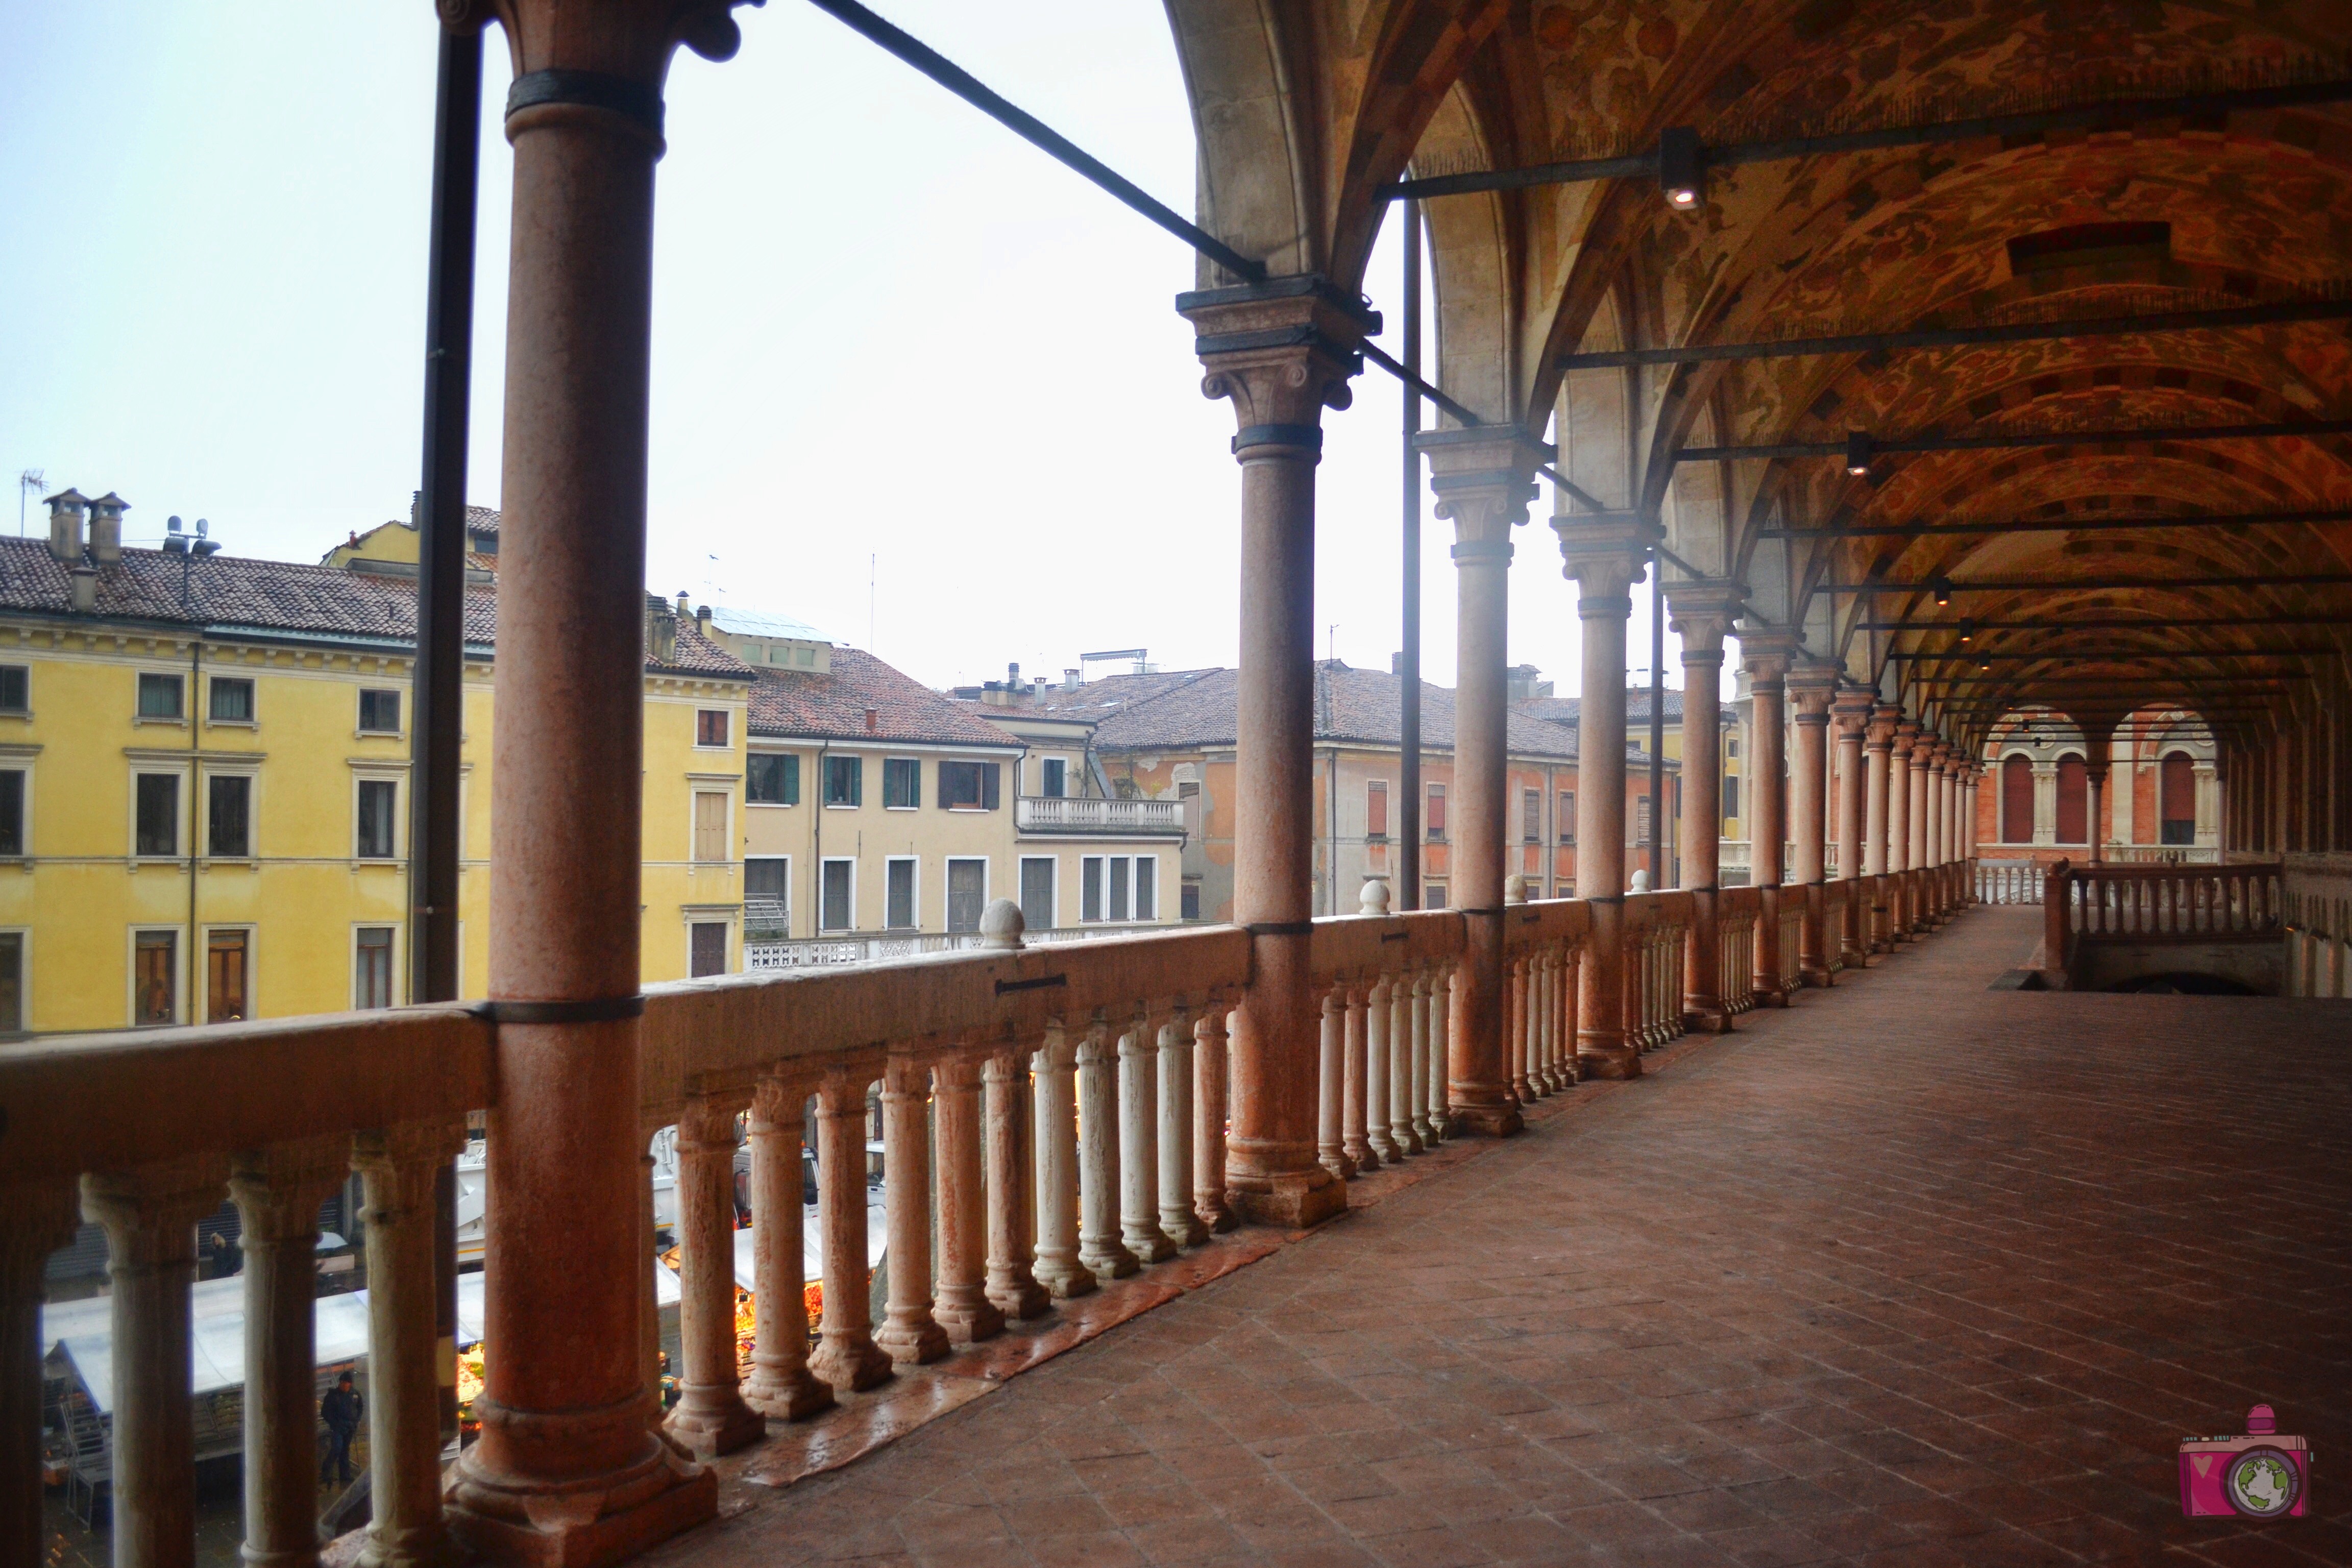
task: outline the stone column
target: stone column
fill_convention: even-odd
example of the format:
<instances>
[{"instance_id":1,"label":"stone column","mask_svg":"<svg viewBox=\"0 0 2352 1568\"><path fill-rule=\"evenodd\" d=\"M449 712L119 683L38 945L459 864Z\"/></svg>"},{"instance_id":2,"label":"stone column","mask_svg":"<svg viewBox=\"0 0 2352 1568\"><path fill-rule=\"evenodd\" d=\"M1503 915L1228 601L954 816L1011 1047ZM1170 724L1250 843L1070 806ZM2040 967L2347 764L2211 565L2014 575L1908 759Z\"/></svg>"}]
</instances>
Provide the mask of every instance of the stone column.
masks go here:
<instances>
[{"instance_id":1,"label":"stone column","mask_svg":"<svg viewBox=\"0 0 2352 1568\"><path fill-rule=\"evenodd\" d=\"M2108 765L2102 761L2086 767L2087 816L2086 837L2086 862L2095 866L2104 859L2102 821L2103 802L2109 771Z\"/></svg>"},{"instance_id":2,"label":"stone column","mask_svg":"<svg viewBox=\"0 0 2352 1568\"><path fill-rule=\"evenodd\" d=\"M1870 939L1868 908L1875 884L1867 879L1864 838L1865 802L1864 744L1874 705L1868 690L1849 689L1838 695L1832 709L1839 759L1835 808L1839 879L1847 883L1845 904L1837 938L1841 964L1851 969L1864 966Z\"/></svg>"},{"instance_id":3,"label":"stone column","mask_svg":"<svg viewBox=\"0 0 2352 1568\"><path fill-rule=\"evenodd\" d=\"M1890 947L1913 941L1911 923L1912 900L1909 889L1910 846L1910 755L1918 727L1910 720L1897 717L1888 759L1887 831L1888 903L1887 921Z\"/></svg>"},{"instance_id":4,"label":"stone column","mask_svg":"<svg viewBox=\"0 0 2352 1568\"><path fill-rule=\"evenodd\" d=\"M1931 862L1929 856L1929 778L1931 774L1936 738L1923 730L1915 737L1910 752L1908 867L1912 872L1913 899L1909 913L1912 932L1923 935L1930 927L1929 898L1924 881Z\"/></svg>"},{"instance_id":5,"label":"stone column","mask_svg":"<svg viewBox=\"0 0 2352 1568\"><path fill-rule=\"evenodd\" d=\"M1198 1246L1208 1238L1209 1229L1192 1210L1188 1192L1191 1174L1190 1135L1192 1130L1193 1031L1190 1018L1180 1015L1160 1026L1158 1042L1159 1186L1159 1229L1173 1247Z\"/></svg>"},{"instance_id":6,"label":"stone column","mask_svg":"<svg viewBox=\"0 0 2352 1568\"><path fill-rule=\"evenodd\" d=\"M1823 833L1829 710L1838 679L1834 667L1810 665L1790 670L1786 686L1794 711L1795 746L1790 766L1790 812L1794 864L1790 879L1804 902L1798 972L1804 985L1826 987L1832 984L1825 920Z\"/></svg>"},{"instance_id":7,"label":"stone column","mask_svg":"<svg viewBox=\"0 0 2352 1568\"><path fill-rule=\"evenodd\" d=\"M867 1067L856 1067L829 1072L819 1090L818 1131L819 1215L823 1298L820 1342L810 1361L810 1371L838 1391L858 1392L877 1386L893 1376L892 1357L876 1343L872 1332L866 1154Z\"/></svg>"},{"instance_id":8,"label":"stone column","mask_svg":"<svg viewBox=\"0 0 2352 1568\"><path fill-rule=\"evenodd\" d=\"M979 1062L966 1058L943 1059L934 1069L933 1124L936 1158L938 1258L931 1316L951 1339L969 1342L991 1338L1003 1331L1006 1316L989 1297L988 1259L989 1204L986 1185Z\"/></svg>"},{"instance_id":9,"label":"stone column","mask_svg":"<svg viewBox=\"0 0 2352 1568\"><path fill-rule=\"evenodd\" d=\"M350 1170L350 1140L331 1138L252 1152L233 1162L229 1185L239 1213L245 1310L244 1477L246 1538L240 1556L252 1568L309 1568L319 1561L317 1411L315 1332L319 1208L336 1191Z\"/></svg>"},{"instance_id":10,"label":"stone column","mask_svg":"<svg viewBox=\"0 0 2352 1568\"><path fill-rule=\"evenodd\" d=\"M1537 491L1531 477L1548 448L1517 426L1489 426L1434 430L1419 436L1413 444L1429 457L1437 516L1454 522L1458 598L1458 645L1452 839L1453 900L1465 922L1466 942L1448 1068L1462 1128L1475 1136L1508 1136L1522 1125L1506 1079L1502 945L1507 820L1507 570L1513 555L1510 528L1525 521ZM1392 1037L1392 1059L1410 1067L1410 1042ZM1391 1119L1410 1118L1391 1089Z\"/></svg>"},{"instance_id":11,"label":"stone column","mask_svg":"<svg viewBox=\"0 0 2352 1568\"><path fill-rule=\"evenodd\" d=\"M1121 1243L1119 1217L1119 1132L1115 1051L1107 1025L1098 1021L1089 1027L1076 1054L1078 1104L1079 1259L1097 1280L1123 1278L1137 1271L1139 1261Z\"/></svg>"},{"instance_id":12,"label":"stone column","mask_svg":"<svg viewBox=\"0 0 2352 1568\"><path fill-rule=\"evenodd\" d=\"M1226 1005L1219 1002L1213 1004L1195 1025L1194 1172L1194 1213L1213 1233L1232 1230L1239 1222L1227 1199L1225 1187L1229 1047Z\"/></svg>"},{"instance_id":13,"label":"stone column","mask_svg":"<svg viewBox=\"0 0 2352 1568\"><path fill-rule=\"evenodd\" d=\"M1933 923L1940 928L1948 913L1944 885L1948 856L1949 811L1948 806L1949 742L1938 738L1930 749L1927 780L1927 911Z\"/></svg>"},{"instance_id":14,"label":"stone column","mask_svg":"<svg viewBox=\"0 0 2352 1568\"><path fill-rule=\"evenodd\" d=\"M1034 1132L1029 1115L1029 1083L1022 1052L1002 1051L989 1057L982 1068L987 1215L986 1298L1006 1319L1028 1321L1048 1310L1051 1294L1035 1278L1032 1265L1037 1197L1034 1162Z\"/></svg>"},{"instance_id":15,"label":"stone column","mask_svg":"<svg viewBox=\"0 0 2352 1568\"><path fill-rule=\"evenodd\" d=\"M1074 1053L1062 1026L1051 1026L1034 1060L1034 1084L1037 1231L1034 1276L1055 1299L1069 1299L1093 1291L1098 1281L1081 1259L1080 1215L1082 1184L1076 1121Z\"/></svg>"},{"instance_id":16,"label":"stone column","mask_svg":"<svg viewBox=\"0 0 2352 1568\"><path fill-rule=\"evenodd\" d=\"M754 1097L748 1126L751 1155L751 1194L754 1229L754 1343L751 1373L740 1392L745 1405L766 1416L796 1421L835 1405L834 1390L809 1371L809 1329L805 1300L803 1114L811 1091L807 1082L772 1077L762 1080Z\"/></svg>"},{"instance_id":17,"label":"stone column","mask_svg":"<svg viewBox=\"0 0 2352 1568\"><path fill-rule=\"evenodd\" d=\"M1890 951L1893 897L1890 880L1890 788L1891 754L1900 710L1898 705L1883 701L1874 704L1865 731L1864 856L1863 873L1867 879L1869 910L1866 926L1867 952L1875 954Z\"/></svg>"},{"instance_id":18,"label":"stone column","mask_svg":"<svg viewBox=\"0 0 2352 1568\"><path fill-rule=\"evenodd\" d=\"M645 534L655 165L663 152L661 85L676 45L723 60L740 42L726 0L657 5L594 0L440 0L445 26L503 22L516 71L505 122L513 154L493 788L499 804L490 866L488 993L500 1006L495 1067L502 1092L490 1116L488 1173L499 1215L487 1239L488 1358L480 1439L465 1450L451 1497L465 1538L486 1554L509 1560L617 1560L716 1513L716 1478L677 1455L648 1428L640 1333L646 1277L634 1184L639 1178L641 770L613 762L639 755L644 709ZM425 1389L439 1426L429 1342ZM430 1273L419 1288L432 1325Z\"/></svg>"},{"instance_id":19,"label":"stone column","mask_svg":"<svg viewBox=\"0 0 2352 1568\"><path fill-rule=\"evenodd\" d=\"M1318 1148L1319 1163L1340 1180L1352 1179L1358 1170L1345 1149L1348 1127L1360 1126L1361 1091L1355 1076L1361 1065L1360 1048L1350 1055L1348 1037L1348 989L1343 985L1333 985L1322 997L1318 1055L1320 1085L1318 1108Z\"/></svg>"},{"instance_id":20,"label":"stone column","mask_svg":"<svg viewBox=\"0 0 2352 1568\"><path fill-rule=\"evenodd\" d=\"M1749 675L1752 698L1749 819L1751 880L1759 889L1760 912L1754 941L1751 982L1758 1005L1786 1006L1788 999L1781 977L1780 904L1784 893L1783 847L1786 837L1786 775L1785 680L1795 638L1784 628L1756 626L1740 634L1744 662Z\"/></svg>"},{"instance_id":21,"label":"stone column","mask_svg":"<svg viewBox=\"0 0 2352 1568\"><path fill-rule=\"evenodd\" d=\"M1731 1029L1731 1011L1721 993L1721 936L1718 906L1719 858L1722 821L1721 785L1720 686L1726 638L1739 610L1745 589L1729 582L1685 582L1664 585L1671 628L1681 640L1685 681L1682 726L1682 799L1683 887L1693 895L1693 910L1684 989L1686 1027L1721 1033Z\"/></svg>"},{"instance_id":22,"label":"stone column","mask_svg":"<svg viewBox=\"0 0 2352 1568\"><path fill-rule=\"evenodd\" d=\"M1361 985L1337 986L1333 993L1342 1007L1342 1055L1341 1156L1349 1167L1348 1175L1374 1169L1381 1163L1370 1140L1367 1099L1370 1074L1368 1015L1369 996Z\"/></svg>"},{"instance_id":23,"label":"stone column","mask_svg":"<svg viewBox=\"0 0 2352 1568\"><path fill-rule=\"evenodd\" d=\"M899 1364L921 1364L944 1358L951 1349L946 1331L932 1315L932 1245L929 1108L930 1068L911 1058L894 1054L886 1068L882 1099L887 1268L885 1320L874 1335L874 1342Z\"/></svg>"},{"instance_id":24,"label":"stone column","mask_svg":"<svg viewBox=\"0 0 2352 1568\"><path fill-rule=\"evenodd\" d=\"M1138 1016L1118 1041L1120 1238L1139 1264L1156 1263L1174 1254L1176 1247L1160 1226L1157 1209L1157 1185L1159 1170L1157 1085L1159 1047L1157 1027L1147 1016Z\"/></svg>"},{"instance_id":25,"label":"stone column","mask_svg":"<svg viewBox=\"0 0 2352 1568\"><path fill-rule=\"evenodd\" d=\"M415 1124L355 1139L350 1163L363 1179L370 1347L368 1405L372 1518L360 1560L363 1568L421 1568L448 1561L453 1553L443 1514L435 1254L437 1173L465 1145L463 1123L447 1125ZM635 1361L637 1317L632 1313L629 1347ZM639 1271L650 1268L650 1258L638 1259Z\"/></svg>"},{"instance_id":26,"label":"stone column","mask_svg":"<svg viewBox=\"0 0 2352 1568\"><path fill-rule=\"evenodd\" d=\"M1567 577L1579 581L1582 638L1578 814L1577 893L1591 905L1591 936L1587 961L1582 967L1578 1052L1580 1077L1622 1079L1640 1076L1639 1046L1624 1031L1628 956L1623 950L1625 873L1625 643L1632 586L1643 579L1648 552L1664 534L1657 523L1629 512L1555 518ZM1454 1086L1458 1114L1462 1084Z\"/></svg>"},{"instance_id":27,"label":"stone column","mask_svg":"<svg viewBox=\"0 0 2352 1568\"><path fill-rule=\"evenodd\" d=\"M1427 1147L1415 1130L1412 1082L1413 1044L1412 1034L1412 984L1409 975L1391 975L1388 984L1390 1018L1389 1034L1390 1082L1389 1103L1391 1142L1405 1154L1423 1153Z\"/></svg>"},{"instance_id":28,"label":"stone column","mask_svg":"<svg viewBox=\"0 0 2352 1568\"><path fill-rule=\"evenodd\" d=\"M740 1145L737 1123L740 1100L708 1100L688 1104L677 1125L677 1227L680 1248L680 1335L682 1361L678 1400L664 1424L671 1437L702 1459L734 1451L765 1436L765 1421L741 1397L736 1332L734 1158Z\"/></svg>"},{"instance_id":29,"label":"stone column","mask_svg":"<svg viewBox=\"0 0 2352 1568\"><path fill-rule=\"evenodd\" d=\"M79 1218L77 1188L71 1178L0 1184L0 1563L33 1564L47 1561L41 1504L42 1362L47 1347L41 1342L40 1317L46 1265L51 1254L72 1240ZM302 1520L311 1526L312 1556L315 1560L315 1455L306 1447ZM303 1409L311 1409L307 1384Z\"/></svg>"},{"instance_id":30,"label":"stone column","mask_svg":"<svg viewBox=\"0 0 2352 1568\"><path fill-rule=\"evenodd\" d=\"M122 1174L92 1174L82 1177L81 1204L84 1219L105 1227L109 1240L113 1381L111 1532L116 1568L178 1568L194 1561L194 1542L190 1290L194 1272L194 1226L220 1205L225 1172L209 1161L191 1160ZM424 1374L433 1374L428 1353Z\"/></svg>"},{"instance_id":31,"label":"stone column","mask_svg":"<svg viewBox=\"0 0 2352 1568\"><path fill-rule=\"evenodd\" d=\"M1434 1148L1442 1134L1432 1095L1433 1083L1444 1080L1444 1063L1433 1059L1431 1033L1429 1025L1431 978L1425 972L1412 976L1409 1007L1413 1088L1413 1131L1423 1148Z\"/></svg>"},{"instance_id":32,"label":"stone column","mask_svg":"<svg viewBox=\"0 0 2352 1568\"><path fill-rule=\"evenodd\" d=\"M1393 1164L1401 1161L1403 1152L1393 1140L1390 1108L1391 1030L1391 984L1385 977L1373 982L1363 993L1366 1026L1364 1061L1366 1143L1380 1163Z\"/></svg>"},{"instance_id":33,"label":"stone column","mask_svg":"<svg viewBox=\"0 0 2352 1568\"><path fill-rule=\"evenodd\" d=\"M1242 468L1240 649L1235 774L1234 917L1253 937L1252 979L1233 1018L1228 1196L1248 1217L1291 1227L1312 1225L1346 1208L1345 1185L1317 1161L1318 1032L1311 995L1309 937L1312 914L1315 483L1323 406L1345 407L1361 336L1379 330L1379 318L1359 300L1315 276L1180 295L1177 307L1195 326L1207 396L1232 399L1240 430L1232 445Z\"/></svg>"}]
</instances>

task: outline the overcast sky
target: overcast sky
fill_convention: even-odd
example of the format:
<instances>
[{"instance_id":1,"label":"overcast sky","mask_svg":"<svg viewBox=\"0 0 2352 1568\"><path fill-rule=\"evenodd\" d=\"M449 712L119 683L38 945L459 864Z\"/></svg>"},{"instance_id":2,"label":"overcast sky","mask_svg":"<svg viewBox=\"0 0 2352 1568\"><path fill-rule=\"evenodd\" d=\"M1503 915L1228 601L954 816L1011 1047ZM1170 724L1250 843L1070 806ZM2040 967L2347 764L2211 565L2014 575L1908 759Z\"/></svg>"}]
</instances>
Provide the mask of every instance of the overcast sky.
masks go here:
<instances>
[{"instance_id":1,"label":"overcast sky","mask_svg":"<svg viewBox=\"0 0 2352 1568\"><path fill-rule=\"evenodd\" d=\"M745 47L724 66L680 54L667 82L669 152L659 171L649 510L651 588L799 616L939 686L1024 670L1055 675L1083 651L1142 645L1167 668L1235 659L1237 494L1230 405L1207 402L1172 297L1192 280L1188 249L809 5L777 0L739 13ZM132 542L160 538L167 513L207 517L233 552L313 560L349 532L404 514L416 480L436 24L426 0L258 8L118 0L57 5L6 0L0 25L11 89L0 102L0 185L12 195L0 268L0 465L130 500ZM887 0L885 13L1182 212L1192 209L1192 135L1163 9L1150 0ZM1384 668L1398 640L1398 388L1370 371L1349 412L1329 415L1321 480L1317 651ZM470 500L498 505L509 160L499 120L510 68L496 31L488 52ZM1574 691L1577 617L1549 529L1547 496L1513 568L1511 655ZM1450 527L1430 519L1425 531L1425 670L1452 682L1454 626ZM1394 346L1401 260L1392 226L1370 274ZM1646 595L1638 595L1633 663L1646 663Z\"/></svg>"}]
</instances>

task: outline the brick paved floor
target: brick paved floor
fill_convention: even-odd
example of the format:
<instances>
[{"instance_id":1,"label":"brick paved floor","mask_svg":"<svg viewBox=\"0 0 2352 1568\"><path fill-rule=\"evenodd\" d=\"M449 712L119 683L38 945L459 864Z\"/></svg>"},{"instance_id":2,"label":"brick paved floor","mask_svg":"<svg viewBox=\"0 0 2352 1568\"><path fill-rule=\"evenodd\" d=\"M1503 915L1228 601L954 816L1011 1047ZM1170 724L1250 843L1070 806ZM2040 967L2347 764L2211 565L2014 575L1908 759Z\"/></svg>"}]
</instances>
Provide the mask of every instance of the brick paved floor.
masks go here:
<instances>
[{"instance_id":1,"label":"brick paved floor","mask_svg":"<svg viewBox=\"0 0 2352 1568\"><path fill-rule=\"evenodd\" d=\"M848 1468L782 1489L730 1485L731 1517L656 1554L657 1563L1252 1563L1995 1564L2091 1562L2352 1563L2352 1003L1988 992L2034 942L2034 910L1979 910L1885 964L1689 1053L1662 1072L1543 1119L1528 1133L1108 1333ZM2174 1447L2181 1436L2232 1431L2259 1400L2316 1450L2315 1516L2258 1528L2179 1516Z\"/></svg>"}]
</instances>

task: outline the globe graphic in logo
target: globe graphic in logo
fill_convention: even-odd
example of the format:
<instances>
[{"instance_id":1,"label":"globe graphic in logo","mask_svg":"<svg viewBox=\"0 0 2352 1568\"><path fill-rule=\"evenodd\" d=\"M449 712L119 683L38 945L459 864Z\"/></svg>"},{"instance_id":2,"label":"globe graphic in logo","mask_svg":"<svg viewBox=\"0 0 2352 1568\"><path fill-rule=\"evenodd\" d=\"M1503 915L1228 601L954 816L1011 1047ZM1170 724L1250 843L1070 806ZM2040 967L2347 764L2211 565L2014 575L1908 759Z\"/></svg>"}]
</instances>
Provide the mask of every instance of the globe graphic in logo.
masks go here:
<instances>
[{"instance_id":1,"label":"globe graphic in logo","mask_svg":"<svg viewBox=\"0 0 2352 1568\"><path fill-rule=\"evenodd\" d=\"M2225 1478L2226 1489L2232 1505L2244 1516L2271 1519L2286 1513L2295 1504L2302 1479L2291 1460L2280 1450L2267 1447L2249 1449L2233 1459Z\"/></svg>"}]
</instances>

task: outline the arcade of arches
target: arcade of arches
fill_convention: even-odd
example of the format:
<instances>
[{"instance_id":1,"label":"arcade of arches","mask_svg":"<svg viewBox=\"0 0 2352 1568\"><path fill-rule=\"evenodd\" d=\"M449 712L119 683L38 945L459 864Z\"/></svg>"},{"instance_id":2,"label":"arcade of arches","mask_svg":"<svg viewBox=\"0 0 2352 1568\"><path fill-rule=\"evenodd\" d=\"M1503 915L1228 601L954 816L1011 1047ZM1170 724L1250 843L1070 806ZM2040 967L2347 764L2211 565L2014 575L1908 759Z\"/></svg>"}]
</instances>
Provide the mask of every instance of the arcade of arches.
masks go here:
<instances>
[{"instance_id":1,"label":"arcade of arches","mask_svg":"<svg viewBox=\"0 0 2352 1568\"><path fill-rule=\"evenodd\" d=\"M1199 136L1198 222L1254 274L1203 257L1177 309L1192 322L1205 394L1233 404L1242 579L1234 925L1066 948L988 949L870 972L726 977L638 994L634 791L604 787L639 712L652 205L663 79L679 45L724 59L758 32L727 0L439 0L454 28L497 27L516 64L488 1012L45 1041L0 1063L9 1325L0 1515L22 1519L41 1247L79 1205L110 1228L116 1290L112 1476L117 1563L187 1562L186 1237L232 1190L246 1213L247 1555L311 1560L308 1218L320 1183L365 1173L374 1361L374 1562L438 1562L453 1536L491 1561L620 1561L716 1516L712 1460L1165 1270L1310 1228L1482 1142L1528 1134L1418 1190L1444 1223L1322 1232L1048 1372L1024 1406L1055 1484L1125 1465L1207 1495L1223 1531L1153 1530L1053 1487L1024 1498L962 1477L918 1508L874 1468L827 1481L828 1518L963 1520L975 1532L848 1528L799 1554L1054 1561L1055 1520L1106 1521L1074 1561L2347 1560L2341 1489L2246 1544L2239 1522L2170 1520L2171 1443L2270 1398L2341 1452L2345 1023L2338 1003L2170 996L1999 996L2004 973L2053 988L2130 947L2275 976L2273 990L2345 995L2352 864L2352 16L2339 0L2173 5L2149 0L1168 0ZM1349 404L1390 282L1365 275L1384 223L1417 221L1434 274L1432 382L1451 400L1420 441L1461 605L1449 910L1310 918L1313 556L1323 422ZM1505 728L1509 572L1562 570L1555 614L1581 626L1576 900L1523 904L1506 884ZM495 1222L479 1432L441 1482L431 1226L418 1218L465 1117L487 1109ZM1622 817L1630 596L1658 573L1681 644L1684 886L1629 889ZM657 1409L646 1283L648 1131L676 1125L681 1151L682 1397ZM1756 790L1746 885L1717 866L1719 698L1743 672ZM2259 1171L2299 1222L2203 1240L2176 1203ZM730 1184L751 1144L757 1323L739 1367ZM802 1296L799 1128L813 1114L824 1314L813 1346ZM1227 1330L1271 1382L1157 1378L1185 1337ZM887 1268L869 1279L865 1146L882 1146ZM667 1549L757 1557L772 1540L732 1525ZM1545 1450L1481 1466L1490 1415ZM1186 1432L1235 1468L1193 1473L1165 1458ZM1572 1179L1559 1140L1587 1140L1606 1189ZM1143 1386L1123 1428L1078 1407ZM1475 1305L1523 1286L1541 1321Z\"/></svg>"}]
</instances>

